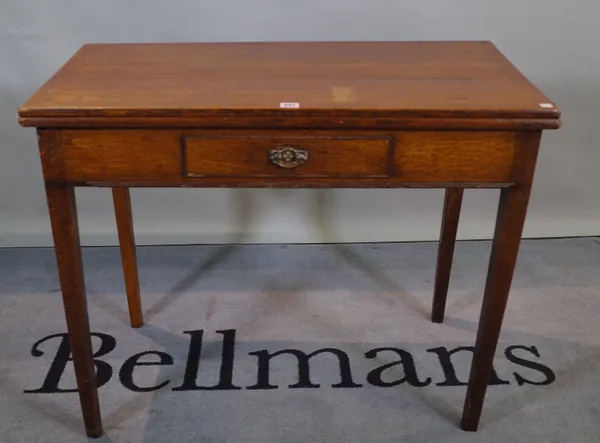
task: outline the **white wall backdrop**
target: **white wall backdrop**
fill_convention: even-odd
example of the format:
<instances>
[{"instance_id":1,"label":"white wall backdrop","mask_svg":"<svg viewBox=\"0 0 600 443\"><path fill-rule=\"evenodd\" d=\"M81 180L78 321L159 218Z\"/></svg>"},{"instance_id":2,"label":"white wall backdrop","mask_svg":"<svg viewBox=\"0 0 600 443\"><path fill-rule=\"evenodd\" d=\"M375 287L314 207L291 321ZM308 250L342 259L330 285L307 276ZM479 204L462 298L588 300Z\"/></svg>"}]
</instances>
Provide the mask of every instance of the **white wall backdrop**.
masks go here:
<instances>
[{"instance_id":1,"label":"white wall backdrop","mask_svg":"<svg viewBox=\"0 0 600 443\"><path fill-rule=\"evenodd\" d=\"M491 40L563 110L563 128L545 133L525 233L529 237L600 235L600 83L600 2L593 0L430 0L426 1L380 0L137 0L0 0L0 243L4 246L52 245L34 129L20 127L17 122L17 108L85 42L338 40ZM131 191L138 243L303 242L431 240L438 237L443 190L256 190L144 189ZM117 240L109 189L78 189L77 193L83 244L116 244ZM467 191L459 233L460 238L491 238L498 191Z\"/></svg>"}]
</instances>

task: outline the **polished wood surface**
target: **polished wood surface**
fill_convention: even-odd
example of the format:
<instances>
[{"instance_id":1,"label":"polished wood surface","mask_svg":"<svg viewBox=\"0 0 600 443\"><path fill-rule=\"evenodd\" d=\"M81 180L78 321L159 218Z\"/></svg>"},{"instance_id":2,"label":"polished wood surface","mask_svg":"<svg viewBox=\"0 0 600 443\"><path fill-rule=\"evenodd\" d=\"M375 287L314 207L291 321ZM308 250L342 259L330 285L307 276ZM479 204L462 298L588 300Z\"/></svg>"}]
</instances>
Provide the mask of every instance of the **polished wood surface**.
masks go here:
<instances>
[{"instance_id":1,"label":"polished wood surface","mask_svg":"<svg viewBox=\"0 0 600 443\"><path fill-rule=\"evenodd\" d=\"M122 265L125 283L131 326L135 328L140 328L143 324L143 320L136 253L130 194L129 188L122 187L112 189L115 214L121 255Z\"/></svg>"},{"instance_id":2,"label":"polished wood surface","mask_svg":"<svg viewBox=\"0 0 600 443\"><path fill-rule=\"evenodd\" d=\"M394 157L393 175L399 182L428 183L512 183L512 168L516 140L519 136L519 132L459 131L405 131L395 134L396 148Z\"/></svg>"},{"instance_id":3,"label":"polished wood surface","mask_svg":"<svg viewBox=\"0 0 600 443\"><path fill-rule=\"evenodd\" d=\"M46 168L46 180L76 184L80 186L124 184L139 186L161 186L167 183L182 186L241 187L271 187L275 183L280 187L402 187L409 186L440 187L440 183L477 187L511 185L515 146L522 131L311 131L308 137L306 131L291 130L287 131L246 130L233 132L220 130L129 129L39 129L39 137L47 141L48 148L41 159L53 166ZM307 163L286 172L268 163L268 151L291 143L306 148L311 154Z\"/></svg>"},{"instance_id":4,"label":"polished wood surface","mask_svg":"<svg viewBox=\"0 0 600 443\"><path fill-rule=\"evenodd\" d=\"M521 138L518 148L519 154L515 162L515 174L517 182L514 186L501 190L491 254L473 357L461 423L463 429L469 431L477 431L488 383L493 369L493 361L505 311L518 253L529 200L540 140L540 134L531 133Z\"/></svg>"},{"instance_id":5,"label":"polished wood surface","mask_svg":"<svg viewBox=\"0 0 600 443\"><path fill-rule=\"evenodd\" d=\"M145 117L149 126L169 124L215 125L227 126L230 118L265 122L268 118L289 119L288 125L307 124L314 117L331 126L343 125L344 118L369 118L364 122L353 121L353 126L375 124L379 119L434 118L470 119L470 127L484 126L509 119L550 127L556 126L559 113L556 107L546 108L539 105L552 102L525 78L490 42L310 42L98 44L84 46L37 92L20 108L21 124L35 126L69 126L86 117L85 126L142 125ZM299 108L281 108L281 103L297 103ZM438 119L438 124L453 123Z\"/></svg>"},{"instance_id":6,"label":"polished wood surface","mask_svg":"<svg viewBox=\"0 0 600 443\"><path fill-rule=\"evenodd\" d=\"M22 126L36 126L68 327L86 430L91 437L102 434L90 341L73 186L112 186L132 326L143 325L129 189L134 186L201 187L380 188L421 187L447 189L435 283L432 321L443 321L463 188L501 188L501 196L486 286L461 425L463 429L473 431L478 427L519 247L542 130L560 127L560 110L538 90L489 42L295 42L283 43L98 44L85 46L18 110Z\"/></svg>"},{"instance_id":7,"label":"polished wood surface","mask_svg":"<svg viewBox=\"0 0 600 443\"><path fill-rule=\"evenodd\" d=\"M348 178L389 177L393 150L392 138L388 136L359 137L345 136L282 136L262 134L264 135L212 136L184 136L183 145L183 167L185 177L262 177L315 178L340 177ZM287 146L302 151L308 156L303 163L287 168L270 161L270 152L287 149Z\"/></svg>"},{"instance_id":8,"label":"polished wood surface","mask_svg":"<svg viewBox=\"0 0 600 443\"><path fill-rule=\"evenodd\" d=\"M61 290L65 313L69 340L85 427L87 435L94 438L100 437L103 433L99 402L96 384L95 367L91 340L86 297L74 188L67 186L46 186L46 192Z\"/></svg>"},{"instance_id":9,"label":"polished wood surface","mask_svg":"<svg viewBox=\"0 0 600 443\"><path fill-rule=\"evenodd\" d=\"M464 190L461 188L452 188L446 190L444 204L440 237L438 249L438 254L431 316L431 320L436 323L442 323L444 318L446 304L456 239Z\"/></svg>"}]
</instances>

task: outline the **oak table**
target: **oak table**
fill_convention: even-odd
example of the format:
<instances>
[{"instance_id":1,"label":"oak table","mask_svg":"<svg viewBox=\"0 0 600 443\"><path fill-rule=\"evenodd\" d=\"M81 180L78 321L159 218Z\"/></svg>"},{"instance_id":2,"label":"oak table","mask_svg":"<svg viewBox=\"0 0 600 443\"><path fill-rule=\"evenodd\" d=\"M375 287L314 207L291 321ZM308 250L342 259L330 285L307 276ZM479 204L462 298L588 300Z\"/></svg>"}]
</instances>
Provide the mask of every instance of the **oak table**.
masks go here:
<instances>
[{"instance_id":1,"label":"oak table","mask_svg":"<svg viewBox=\"0 0 600 443\"><path fill-rule=\"evenodd\" d=\"M560 110L532 84L489 42L307 42L86 44L18 110L22 126L36 126L66 319L87 436L98 437L103 434L94 370L74 192L76 186L112 187L132 326L143 325L129 194L129 187L444 188L446 192L431 319L442 323L463 191L467 188L500 188L500 197L492 251L461 424L464 430L477 430L518 252L542 131L560 127Z\"/></svg>"}]
</instances>

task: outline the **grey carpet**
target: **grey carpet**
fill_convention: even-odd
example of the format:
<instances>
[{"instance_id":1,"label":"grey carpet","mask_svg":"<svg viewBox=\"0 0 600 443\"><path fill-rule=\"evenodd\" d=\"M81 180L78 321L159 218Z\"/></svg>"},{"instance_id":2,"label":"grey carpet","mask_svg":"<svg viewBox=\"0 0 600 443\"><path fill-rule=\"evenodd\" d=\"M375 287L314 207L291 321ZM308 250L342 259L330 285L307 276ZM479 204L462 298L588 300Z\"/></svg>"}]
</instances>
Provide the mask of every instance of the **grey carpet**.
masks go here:
<instances>
[{"instance_id":1,"label":"grey carpet","mask_svg":"<svg viewBox=\"0 0 600 443\"><path fill-rule=\"evenodd\" d=\"M466 433L458 429L470 359L468 350L451 356L451 366L441 364L444 352L473 344L490 247L490 242L462 242L458 243L445 323L439 326L428 321L437 247L436 243L339 245L182 246L138 248L141 288L147 325L137 331L129 328L118 248L91 248L83 250L92 330L105 336L104 375L111 377L99 391L107 436L99 442L361 442L600 442L600 243L594 238L523 241L495 365L499 383L489 387L479 433ZM77 394L55 391L75 387L71 364L60 358L54 362L54 373L48 374L63 338L59 335L65 327L52 249L0 249L0 442L84 442ZM172 390L182 385L213 386L219 382L223 336L231 337L235 330L235 361L229 384L226 364L222 382L241 389ZM309 353L326 348L338 349L312 356L308 375L299 384L298 360L292 353L274 356L266 372L264 355L287 349ZM203 330L202 353L197 374L184 383L190 338L197 338ZM131 356L146 351L162 351L165 365L131 366ZM371 351L383 347L402 349L404 365L398 364L377 373L376 368L400 359L398 350ZM154 386L167 383L155 391L135 392L129 388ZM158 362L158 354L142 356L139 362ZM342 380L339 367L349 365ZM417 374L409 375L412 359ZM111 351L110 338L117 340Z\"/></svg>"}]
</instances>

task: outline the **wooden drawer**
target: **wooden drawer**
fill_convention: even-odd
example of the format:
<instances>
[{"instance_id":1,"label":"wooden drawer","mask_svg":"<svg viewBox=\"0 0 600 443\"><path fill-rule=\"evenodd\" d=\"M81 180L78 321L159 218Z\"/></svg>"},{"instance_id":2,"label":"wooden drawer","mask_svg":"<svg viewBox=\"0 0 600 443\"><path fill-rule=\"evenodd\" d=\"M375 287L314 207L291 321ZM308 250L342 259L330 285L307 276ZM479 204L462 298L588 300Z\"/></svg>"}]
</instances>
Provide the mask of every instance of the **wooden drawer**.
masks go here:
<instances>
[{"instance_id":1,"label":"wooden drawer","mask_svg":"<svg viewBox=\"0 0 600 443\"><path fill-rule=\"evenodd\" d=\"M222 187L371 187L437 186L460 184L495 187L513 182L515 156L536 132L492 131L297 131L282 131L241 130L226 134L218 130L144 129L62 129L58 130L40 130L39 139L46 180L84 185L107 185L123 183L142 186L168 185ZM286 154L288 148L298 151Z\"/></svg>"},{"instance_id":2,"label":"wooden drawer","mask_svg":"<svg viewBox=\"0 0 600 443\"><path fill-rule=\"evenodd\" d=\"M183 136L183 167L185 177L308 177L316 178L337 177L389 177L391 167L392 143L389 137L293 137L242 136Z\"/></svg>"}]
</instances>

